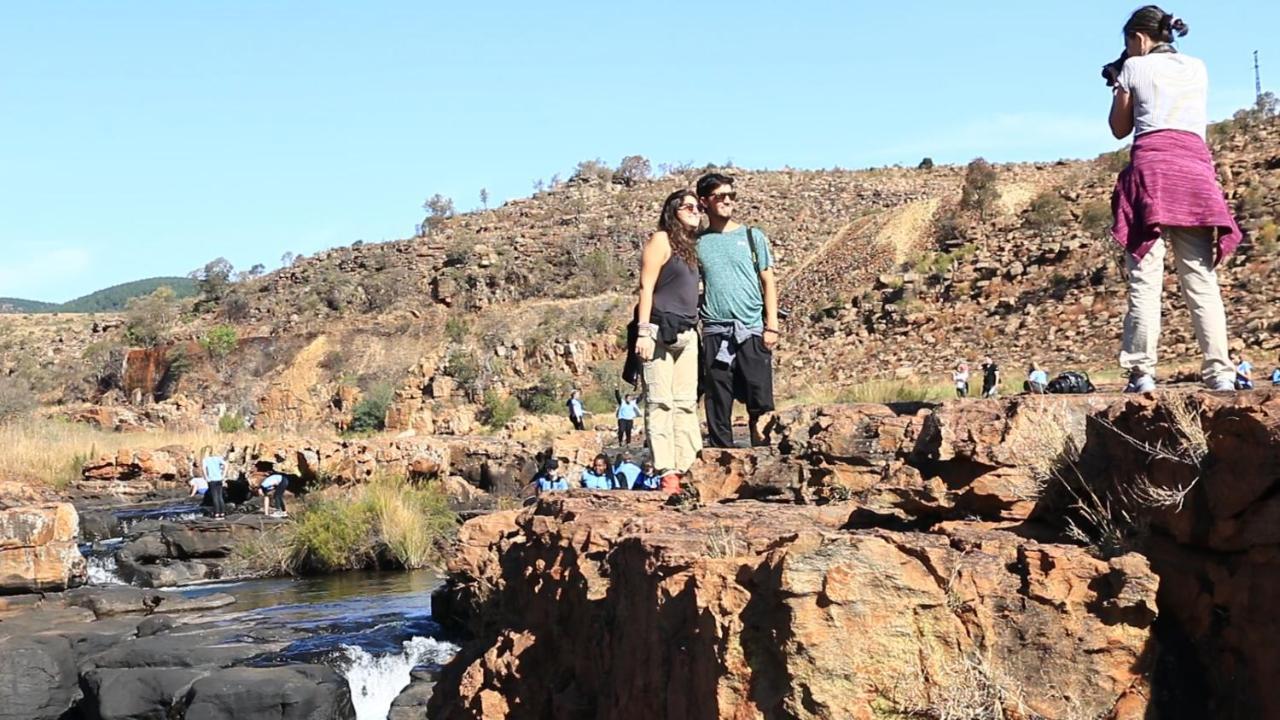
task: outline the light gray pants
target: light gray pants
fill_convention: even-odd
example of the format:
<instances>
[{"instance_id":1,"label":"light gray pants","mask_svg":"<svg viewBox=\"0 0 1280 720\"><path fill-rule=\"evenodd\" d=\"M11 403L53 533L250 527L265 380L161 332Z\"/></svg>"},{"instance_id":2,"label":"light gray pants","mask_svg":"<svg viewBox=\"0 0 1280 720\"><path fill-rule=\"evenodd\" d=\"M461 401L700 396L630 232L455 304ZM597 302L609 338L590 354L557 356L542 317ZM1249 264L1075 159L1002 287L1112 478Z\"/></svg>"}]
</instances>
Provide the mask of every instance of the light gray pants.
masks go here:
<instances>
[{"instance_id":1,"label":"light gray pants","mask_svg":"<svg viewBox=\"0 0 1280 720\"><path fill-rule=\"evenodd\" d=\"M1166 243L1172 246L1180 289L1191 315L1193 330L1203 356L1202 377L1207 384L1219 379L1234 380L1234 370L1229 361L1225 314L1214 265L1214 237L1212 228L1164 227L1162 236L1138 264L1126 252L1126 262L1129 273L1128 309L1124 320L1122 346L1119 358L1120 366L1128 371L1134 369L1154 376L1157 360L1157 348L1161 323L1161 303Z\"/></svg>"}]
</instances>

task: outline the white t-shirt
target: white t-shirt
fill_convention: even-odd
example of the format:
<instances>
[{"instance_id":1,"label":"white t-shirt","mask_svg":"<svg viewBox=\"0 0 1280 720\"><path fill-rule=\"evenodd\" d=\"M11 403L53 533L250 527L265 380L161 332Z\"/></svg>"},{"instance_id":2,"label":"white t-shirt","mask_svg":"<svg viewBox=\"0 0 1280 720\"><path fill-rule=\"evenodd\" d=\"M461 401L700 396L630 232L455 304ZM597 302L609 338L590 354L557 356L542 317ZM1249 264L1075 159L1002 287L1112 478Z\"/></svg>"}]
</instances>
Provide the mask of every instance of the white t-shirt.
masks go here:
<instances>
[{"instance_id":1,"label":"white t-shirt","mask_svg":"<svg viewBox=\"0 0 1280 720\"><path fill-rule=\"evenodd\" d=\"M188 482L197 493L205 493L208 489L208 483L204 477L192 477Z\"/></svg>"},{"instance_id":2,"label":"white t-shirt","mask_svg":"<svg viewBox=\"0 0 1280 720\"><path fill-rule=\"evenodd\" d=\"M1134 137L1157 130L1180 130L1192 132L1204 138L1206 134L1208 77L1204 63L1199 59L1180 53L1156 53L1127 59L1117 79L1118 86L1131 94L1134 108Z\"/></svg>"}]
</instances>

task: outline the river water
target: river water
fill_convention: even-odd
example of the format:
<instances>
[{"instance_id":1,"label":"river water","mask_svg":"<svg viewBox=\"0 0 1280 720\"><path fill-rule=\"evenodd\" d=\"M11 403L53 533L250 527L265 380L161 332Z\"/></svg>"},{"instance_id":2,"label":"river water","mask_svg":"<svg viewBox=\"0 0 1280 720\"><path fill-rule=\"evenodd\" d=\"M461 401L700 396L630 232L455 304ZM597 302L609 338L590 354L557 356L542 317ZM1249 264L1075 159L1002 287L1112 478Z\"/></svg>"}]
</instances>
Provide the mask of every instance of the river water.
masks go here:
<instances>
[{"instance_id":1,"label":"river water","mask_svg":"<svg viewBox=\"0 0 1280 720\"><path fill-rule=\"evenodd\" d=\"M444 639L430 612L430 594L441 582L441 576L430 570L392 572L352 572L305 578L278 578L204 584L171 590L193 597L219 592L235 596L236 603L200 616L199 622L227 623L261 630L280 629L297 638L281 650L266 652L249 660L247 664L317 663L332 666L347 678L358 720L385 719L392 701L410 683L410 672L417 667L436 671L456 653L457 647ZM122 540L112 539L81 547L88 560L91 585L123 584L115 574L114 554ZM164 516L172 519L181 512Z\"/></svg>"}]
</instances>

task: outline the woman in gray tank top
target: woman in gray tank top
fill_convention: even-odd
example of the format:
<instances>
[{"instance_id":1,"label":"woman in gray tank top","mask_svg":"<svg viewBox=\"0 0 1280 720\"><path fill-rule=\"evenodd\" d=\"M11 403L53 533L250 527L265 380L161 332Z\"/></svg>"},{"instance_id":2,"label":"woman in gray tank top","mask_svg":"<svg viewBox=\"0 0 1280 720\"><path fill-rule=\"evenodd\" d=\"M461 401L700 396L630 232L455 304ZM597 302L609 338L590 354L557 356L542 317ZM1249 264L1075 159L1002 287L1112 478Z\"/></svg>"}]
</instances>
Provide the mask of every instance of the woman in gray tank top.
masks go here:
<instances>
[{"instance_id":1,"label":"woman in gray tank top","mask_svg":"<svg viewBox=\"0 0 1280 720\"><path fill-rule=\"evenodd\" d=\"M637 318L638 330L636 353L642 361L645 398L646 436L658 474L685 473L692 464L702 445L700 428L696 412L699 340L696 326L697 320L699 275L695 247L703 214L695 194L687 189L674 192L664 201L656 232L649 238L642 253Z\"/></svg>"}]
</instances>

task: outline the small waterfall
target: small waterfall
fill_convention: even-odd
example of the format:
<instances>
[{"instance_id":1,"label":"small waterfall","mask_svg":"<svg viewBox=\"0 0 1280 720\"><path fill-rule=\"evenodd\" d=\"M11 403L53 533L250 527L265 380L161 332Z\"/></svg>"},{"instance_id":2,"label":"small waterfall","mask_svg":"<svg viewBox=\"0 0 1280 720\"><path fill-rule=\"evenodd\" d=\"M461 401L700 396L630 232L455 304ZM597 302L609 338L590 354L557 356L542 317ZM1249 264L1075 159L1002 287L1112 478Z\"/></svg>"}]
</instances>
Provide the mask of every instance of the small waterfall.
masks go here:
<instances>
[{"instance_id":1,"label":"small waterfall","mask_svg":"<svg viewBox=\"0 0 1280 720\"><path fill-rule=\"evenodd\" d=\"M86 558L88 575L87 580L88 584L93 586L114 585L123 585L127 584L118 576L116 559L112 553L103 555L91 555Z\"/></svg>"},{"instance_id":2,"label":"small waterfall","mask_svg":"<svg viewBox=\"0 0 1280 720\"><path fill-rule=\"evenodd\" d=\"M403 652L376 656L357 646L343 645L343 670L348 681L358 720L385 720L394 699L410 683L410 671L417 666L429 664L443 665L459 650L456 645L431 638L418 636L403 642Z\"/></svg>"}]
</instances>

